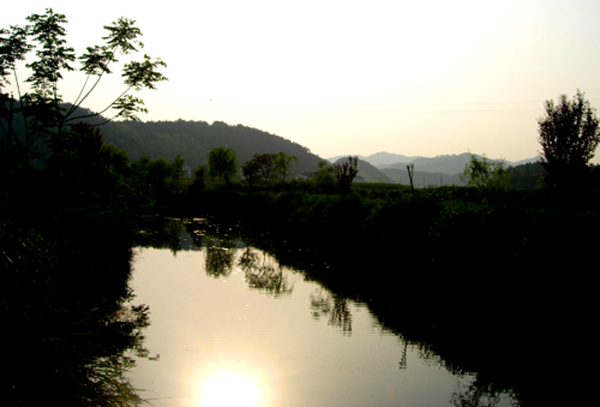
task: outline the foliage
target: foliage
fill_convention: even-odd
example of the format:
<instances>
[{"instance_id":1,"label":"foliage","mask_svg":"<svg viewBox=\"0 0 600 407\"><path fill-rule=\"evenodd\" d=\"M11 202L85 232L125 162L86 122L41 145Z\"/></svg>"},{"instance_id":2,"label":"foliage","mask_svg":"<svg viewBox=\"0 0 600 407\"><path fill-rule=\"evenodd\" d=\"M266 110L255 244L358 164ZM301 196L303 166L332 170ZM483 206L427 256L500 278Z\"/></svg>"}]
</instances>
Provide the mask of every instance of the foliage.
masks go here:
<instances>
[{"instance_id":1,"label":"foliage","mask_svg":"<svg viewBox=\"0 0 600 407\"><path fill-rule=\"evenodd\" d=\"M75 208L79 211L94 216L122 216L132 221L151 205L144 182L130 168L127 155L113 146L104 146L102 135L98 129L86 123L79 123L65 131L60 141L51 145L52 154L47 161L46 168L41 177L45 180L46 188L52 192L54 198L46 201L47 205L52 202L54 210L63 211L67 208Z\"/></svg>"},{"instance_id":2,"label":"foliage","mask_svg":"<svg viewBox=\"0 0 600 407\"><path fill-rule=\"evenodd\" d=\"M271 179L271 175L275 167L274 154L255 154L252 159L242 165L242 170L244 177L250 185L261 178L267 185Z\"/></svg>"},{"instance_id":3,"label":"foliage","mask_svg":"<svg viewBox=\"0 0 600 407\"><path fill-rule=\"evenodd\" d=\"M211 179L215 181L221 181L228 183L237 178L239 171L237 157L233 149L220 146L219 147L215 147L210 150L208 163L209 167L208 174Z\"/></svg>"},{"instance_id":4,"label":"foliage","mask_svg":"<svg viewBox=\"0 0 600 407\"><path fill-rule=\"evenodd\" d=\"M293 161L297 164L298 160L296 156L292 156L281 152L274 155L273 161L274 165L274 169L278 176L281 181L284 182L286 181L288 173L290 172Z\"/></svg>"},{"instance_id":5,"label":"foliage","mask_svg":"<svg viewBox=\"0 0 600 407\"><path fill-rule=\"evenodd\" d=\"M186 189L189 194L190 198L192 198L199 195L204 191L205 187L205 170L204 166L197 166L194 172L194 178L191 185Z\"/></svg>"},{"instance_id":6,"label":"foliage","mask_svg":"<svg viewBox=\"0 0 600 407\"><path fill-rule=\"evenodd\" d=\"M584 93L578 90L572 102L564 94L558 97L558 105L552 99L545 102L546 114L538 120L539 128L539 138L542 148L542 165L545 171L545 179L548 186L563 188L576 185L586 176L588 162L594 155L595 150L600 140L599 122L594 110L584 97Z\"/></svg>"},{"instance_id":7,"label":"foliage","mask_svg":"<svg viewBox=\"0 0 600 407\"><path fill-rule=\"evenodd\" d=\"M132 294L127 284L131 274L132 244L137 221L153 207L146 178L131 167L127 155L116 147L105 145L103 136L97 128L80 120L96 117L93 113L81 115L78 106L86 100L103 76L110 73L108 65L116 61L115 54L135 52L140 33L130 20L120 19L110 27L105 46L89 49L80 59L87 83L71 106L64 105L58 90L63 73L74 70L70 65L77 59L64 40L66 17L48 9L44 15L31 15L27 27L0 31L0 182L3 186L0 197L0 263L7 295L3 298L2 319L11 335L7 336L7 349L12 349L5 367L12 373L4 388L8 405L39 405L55 398L66 405L130 405L140 401L125 374L134 361L125 353L132 349L144 357L141 331L148 323L148 308L127 306ZM125 64L124 74L126 89L109 107L118 107L117 117L130 118L137 111L142 111L141 101L126 94L131 89L154 88L154 84L165 79L155 69L165 64L145 57L144 62ZM24 92L17 74L17 64L34 48L37 58L25 65L33 72L26 82L31 90ZM48 152L43 168L32 165L35 158L40 156L42 146ZM9 79L14 82L13 94L8 92Z\"/></svg>"},{"instance_id":8,"label":"foliage","mask_svg":"<svg viewBox=\"0 0 600 407\"><path fill-rule=\"evenodd\" d=\"M252 159L248 161L241 166L242 172L244 177L250 186L260 179L261 179L268 185L274 174L282 183L286 181L287 176L291 168L292 162L297 162L297 157L281 152L277 154L255 154Z\"/></svg>"},{"instance_id":9,"label":"foliage","mask_svg":"<svg viewBox=\"0 0 600 407\"><path fill-rule=\"evenodd\" d=\"M351 183L358 173L358 156L349 156L347 162L339 163L334 165L336 172L336 177L338 184L342 189L343 191L348 192L350 191Z\"/></svg>"},{"instance_id":10,"label":"foliage","mask_svg":"<svg viewBox=\"0 0 600 407\"><path fill-rule=\"evenodd\" d=\"M37 156L36 145L41 138L59 142L63 135L64 127L86 118L98 116L111 109L117 110L113 118L120 118L136 120L138 112L146 112L142 100L129 94L130 90L155 89L158 82L168 80L157 70L167 65L162 61L145 55L142 62L132 61L123 65L124 90L102 111L85 115L76 115L77 110L88 98L97 86L104 75L112 74L108 66L118 62L116 54L128 55L137 51L144 46L137 38L142 35L134 21L121 17L106 28L105 45L88 47L86 52L77 58L73 49L66 45L64 24L68 23L65 15L56 13L48 7L43 15L33 14L26 18L29 24L24 27L13 26L9 29L0 29L0 133L3 137L0 149L8 157L16 158L22 166ZM79 69L85 76L85 82L77 97L68 108L64 108L62 96L59 92L59 83L63 78L63 72L75 71L71 64L77 59L82 63ZM17 71L17 62L25 59L30 50L35 50L36 59L26 65L32 72L26 80L31 90L24 92ZM14 81L14 89L10 93L5 89L11 84L10 80ZM24 135L18 134L18 127L23 127Z\"/></svg>"},{"instance_id":11,"label":"foliage","mask_svg":"<svg viewBox=\"0 0 600 407\"><path fill-rule=\"evenodd\" d=\"M539 162L528 163L512 167L506 168L509 178L507 185L509 188L518 189L528 189L541 188L543 185L543 168Z\"/></svg>"},{"instance_id":12,"label":"foliage","mask_svg":"<svg viewBox=\"0 0 600 407\"><path fill-rule=\"evenodd\" d=\"M260 177L261 169L261 165L258 159L256 153L252 160L250 160L241 165L242 174L245 180L248 182L249 186L252 186Z\"/></svg>"},{"instance_id":13,"label":"foliage","mask_svg":"<svg viewBox=\"0 0 600 407\"><path fill-rule=\"evenodd\" d=\"M311 179L319 186L324 187L328 187L333 186L335 182L336 168L327 162L328 161L323 160L317 164L317 170L312 174Z\"/></svg>"},{"instance_id":14,"label":"foliage","mask_svg":"<svg viewBox=\"0 0 600 407\"><path fill-rule=\"evenodd\" d=\"M471 186L484 191L494 191L507 188L508 174L504 168L504 163L501 161L490 161L485 155L479 160L476 155L472 154L470 156L470 161L465 167L464 171L461 175L461 180L466 181L468 186Z\"/></svg>"},{"instance_id":15,"label":"foliage","mask_svg":"<svg viewBox=\"0 0 600 407\"><path fill-rule=\"evenodd\" d=\"M183 176L183 159L178 155L170 162L161 158L155 160L151 160L147 157L143 157L132 163L131 167L138 177L148 185L149 189L147 192L161 207L168 206L174 199L182 194L185 190Z\"/></svg>"},{"instance_id":16,"label":"foliage","mask_svg":"<svg viewBox=\"0 0 600 407\"><path fill-rule=\"evenodd\" d=\"M81 215L66 206L67 214L50 213L54 217L41 222L0 215L0 223L3 232L0 236L1 255L0 260L5 291L1 313L5 329L12 334L5 336L3 344L11 350L4 361L4 366L11 371L10 378L2 385L6 405L40 405L51 399L61 400L64 405L132 405L139 399L125 374L134 361L127 353L130 348L142 356L147 352L143 347L141 330L148 325L147 307L130 307L128 302L132 297L127 285L132 257L130 246L130 232L125 222L117 225L105 216L95 219ZM45 204L52 200L53 196L47 196Z\"/></svg>"}]
</instances>

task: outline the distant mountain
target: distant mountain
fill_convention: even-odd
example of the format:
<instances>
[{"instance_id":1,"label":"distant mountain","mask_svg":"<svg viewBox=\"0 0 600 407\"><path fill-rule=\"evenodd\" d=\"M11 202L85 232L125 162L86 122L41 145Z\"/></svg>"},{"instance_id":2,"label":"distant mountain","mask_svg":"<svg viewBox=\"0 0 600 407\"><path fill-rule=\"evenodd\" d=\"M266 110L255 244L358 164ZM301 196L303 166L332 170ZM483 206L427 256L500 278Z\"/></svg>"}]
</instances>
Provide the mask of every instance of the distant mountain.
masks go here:
<instances>
[{"instance_id":1,"label":"distant mountain","mask_svg":"<svg viewBox=\"0 0 600 407\"><path fill-rule=\"evenodd\" d=\"M413 179L414 187L442 186L455 185L466 185L460 178L459 174L429 173L431 172L416 171L416 165ZM408 176L408 172L405 165L404 169L398 168L386 168L379 170L384 174L390 178L395 183L406 185L410 185L410 181Z\"/></svg>"},{"instance_id":2,"label":"distant mountain","mask_svg":"<svg viewBox=\"0 0 600 407\"><path fill-rule=\"evenodd\" d=\"M513 167L529 164L535 163L539 163L541 160L542 159L538 156L536 157L527 159L514 162L510 162L506 161L507 165Z\"/></svg>"},{"instance_id":3,"label":"distant mountain","mask_svg":"<svg viewBox=\"0 0 600 407\"><path fill-rule=\"evenodd\" d=\"M331 157L326 159L326 161L328 161L333 164L337 163L340 159L346 159L350 156L356 156L354 155L338 155L340 156ZM368 162L364 156L358 155L359 160L367 161Z\"/></svg>"},{"instance_id":4,"label":"distant mountain","mask_svg":"<svg viewBox=\"0 0 600 407\"><path fill-rule=\"evenodd\" d=\"M358 156L359 159L363 160L368 162L374 166L379 168L394 164L401 163L408 163L420 157L416 156L411 157L402 155L389 153L385 152L381 152L366 156ZM348 155L329 158L328 161L334 163L341 158L347 158Z\"/></svg>"},{"instance_id":5,"label":"distant mountain","mask_svg":"<svg viewBox=\"0 0 600 407\"><path fill-rule=\"evenodd\" d=\"M367 161L395 180L398 178L391 175L405 173L407 164L414 164L415 173L420 172L435 174L453 175L462 173L465 166L470 160L470 153L464 153L457 155L442 155L431 158L418 156L412 157L382 152L366 157L359 156L362 160ZM528 159L515 162L505 161L506 166L511 167L539 161L538 157ZM383 170L391 170L394 169L400 170L399 173ZM482 156L475 154L480 160ZM496 159L491 159L491 161L499 161ZM339 156L343 158L348 156Z\"/></svg>"},{"instance_id":6,"label":"distant mountain","mask_svg":"<svg viewBox=\"0 0 600 407\"><path fill-rule=\"evenodd\" d=\"M358 161L358 172L357 177L354 181L373 182L392 183L396 181L394 181L375 167L366 161L359 158ZM344 156L333 163L336 164L341 164L348 161L348 156Z\"/></svg>"},{"instance_id":7,"label":"distant mountain","mask_svg":"<svg viewBox=\"0 0 600 407\"><path fill-rule=\"evenodd\" d=\"M385 166L397 163L409 163L413 161L423 157L417 156L406 156L398 154L394 154L385 152L380 152L371 155L365 158L365 162L366 161L379 168Z\"/></svg>"},{"instance_id":8,"label":"distant mountain","mask_svg":"<svg viewBox=\"0 0 600 407\"><path fill-rule=\"evenodd\" d=\"M466 164L470 161L470 153L465 153L458 155L444 155L433 157L434 158L419 157L409 163L414 165L415 171L431 173L454 174L462 173ZM406 163L400 163L379 168L397 168L406 169ZM479 158L482 156L475 155Z\"/></svg>"}]
</instances>

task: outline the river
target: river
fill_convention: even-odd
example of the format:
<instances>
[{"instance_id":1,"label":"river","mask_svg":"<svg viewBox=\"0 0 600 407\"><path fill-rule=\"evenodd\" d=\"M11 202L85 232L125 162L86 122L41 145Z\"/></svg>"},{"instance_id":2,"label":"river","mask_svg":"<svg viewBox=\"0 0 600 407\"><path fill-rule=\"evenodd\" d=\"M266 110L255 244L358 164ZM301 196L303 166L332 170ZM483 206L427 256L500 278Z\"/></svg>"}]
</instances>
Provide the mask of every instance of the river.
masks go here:
<instances>
[{"instance_id":1,"label":"river","mask_svg":"<svg viewBox=\"0 0 600 407\"><path fill-rule=\"evenodd\" d=\"M166 249L137 248L131 285L136 295L135 302L150 305L151 324L146 331L146 345L152 356L148 359L139 359L130 376L141 397L155 406L226 407L409 406L439 406L466 405L474 401L499 406L515 405L516 401L508 394L486 394L474 385L475 375L450 373L439 357L383 328L365 304L341 297L306 278L304 274L280 265L275 258L238 240L223 240L218 236L203 236L201 247L188 245L187 250L174 252Z\"/></svg>"}]
</instances>

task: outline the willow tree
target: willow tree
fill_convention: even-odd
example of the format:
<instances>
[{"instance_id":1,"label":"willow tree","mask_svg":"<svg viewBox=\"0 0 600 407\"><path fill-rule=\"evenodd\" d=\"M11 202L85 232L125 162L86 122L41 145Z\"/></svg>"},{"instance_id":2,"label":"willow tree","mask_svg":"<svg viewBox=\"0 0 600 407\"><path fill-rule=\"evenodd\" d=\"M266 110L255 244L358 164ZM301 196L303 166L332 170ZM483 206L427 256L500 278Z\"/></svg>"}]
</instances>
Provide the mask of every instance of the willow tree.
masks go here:
<instances>
[{"instance_id":1,"label":"willow tree","mask_svg":"<svg viewBox=\"0 0 600 407\"><path fill-rule=\"evenodd\" d=\"M278 174L282 182L286 181L288 173L289 173L292 167L292 163L298 163L298 160L296 156L286 154L286 153L281 152L274 155L274 166L275 170Z\"/></svg>"},{"instance_id":2,"label":"willow tree","mask_svg":"<svg viewBox=\"0 0 600 407\"><path fill-rule=\"evenodd\" d=\"M209 169L208 174L211 179L215 181L223 181L228 183L238 177L239 171L239 164L234 150L220 146L211 149L209 153Z\"/></svg>"}]
</instances>

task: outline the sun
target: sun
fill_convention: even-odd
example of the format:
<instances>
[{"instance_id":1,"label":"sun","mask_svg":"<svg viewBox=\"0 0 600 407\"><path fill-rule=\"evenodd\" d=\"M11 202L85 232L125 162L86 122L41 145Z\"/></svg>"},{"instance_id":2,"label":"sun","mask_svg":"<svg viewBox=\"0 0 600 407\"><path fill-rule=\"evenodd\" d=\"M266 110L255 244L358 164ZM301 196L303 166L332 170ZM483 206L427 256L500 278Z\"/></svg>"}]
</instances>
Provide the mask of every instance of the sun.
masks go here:
<instances>
[{"instance_id":1,"label":"sun","mask_svg":"<svg viewBox=\"0 0 600 407\"><path fill-rule=\"evenodd\" d=\"M258 401L259 393L254 381L246 377L229 374L219 374L206 382L203 389L203 395L201 401L201 407L255 407Z\"/></svg>"}]
</instances>

